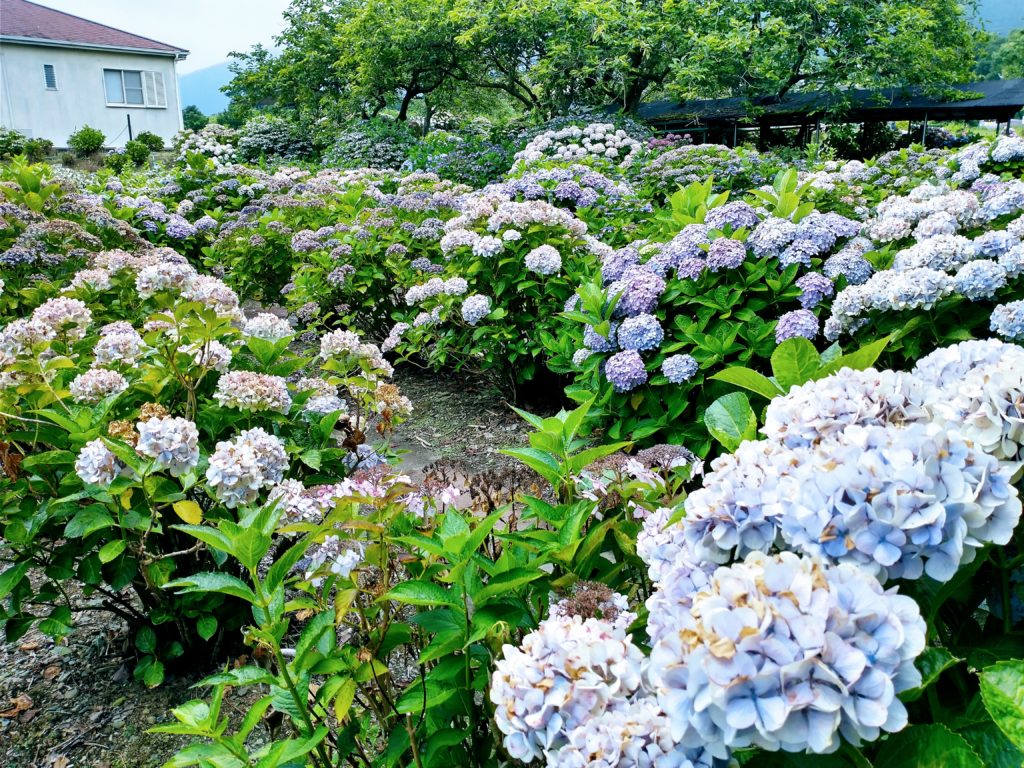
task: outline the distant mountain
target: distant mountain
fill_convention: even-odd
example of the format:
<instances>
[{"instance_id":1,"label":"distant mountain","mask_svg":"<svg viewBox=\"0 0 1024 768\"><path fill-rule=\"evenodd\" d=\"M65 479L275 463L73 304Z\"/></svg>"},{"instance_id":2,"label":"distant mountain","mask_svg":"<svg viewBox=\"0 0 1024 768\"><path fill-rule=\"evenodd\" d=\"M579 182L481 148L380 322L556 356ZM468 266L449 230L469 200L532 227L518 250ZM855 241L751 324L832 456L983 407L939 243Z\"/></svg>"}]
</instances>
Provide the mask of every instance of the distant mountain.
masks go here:
<instances>
[{"instance_id":1,"label":"distant mountain","mask_svg":"<svg viewBox=\"0 0 1024 768\"><path fill-rule=\"evenodd\" d=\"M984 28L990 32L1003 35L1014 29L1024 27L1024 4L1019 0L981 0L978 4L978 17Z\"/></svg>"},{"instance_id":2,"label":"distant mountain","mask_svg":"<svg viewBox=\"0 0 1024 768\"><path fill-rule=\"evenodd\" d=\"M219 89L231 81L232 77L228 61L199 70L179 76L179 81L182 106L195 105L204 113L208 115L218 113L227 108L230 99Z\"/></svg>"}]
</instances>

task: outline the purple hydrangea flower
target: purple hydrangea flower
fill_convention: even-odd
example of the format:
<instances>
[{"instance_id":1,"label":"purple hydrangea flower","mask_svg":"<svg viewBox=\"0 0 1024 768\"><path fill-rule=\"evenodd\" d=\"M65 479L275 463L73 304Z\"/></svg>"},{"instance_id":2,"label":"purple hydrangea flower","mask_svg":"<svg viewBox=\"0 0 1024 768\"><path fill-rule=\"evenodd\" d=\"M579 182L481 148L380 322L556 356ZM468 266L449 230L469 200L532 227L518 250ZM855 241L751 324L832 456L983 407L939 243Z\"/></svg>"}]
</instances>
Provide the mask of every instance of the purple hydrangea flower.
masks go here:
<instances>
[{"instance_id":1,"label":"purple hydrangea flower","mask_svg":"<svg viewBox=\"0 0 1024 768\"><path fill-rule=\"evenodd\" d=\"M662 372L671 384L680 384L692 379L699 369L698 363L692 356L685 354L678 354L666 357L662 364Z\"/></svg>"},{"instance_id":2,"label":"purple hydrangea flower","mask_svg":"<svg viewBox=\"0 0 1024 768\"><path fill-rule=\"evenodd\" d=\"M607 379L617 392L628 392L643 384L647 379L647 373L642 358L635 350L625 350L612 355L606 362L604 371Z\"/></svg>"},{"instance_id":3,"label":"purple hydrangea flower","mask_svg":"<svg viewBox=\"0 0 1024 768\"><path fill-rule=\"evenodd\" d=\"M583 340L586 347L595 352L608 352L613 351L618 348L615 341L617 334L618 322L611 322L607 337L600 335L593 327L588 325L584 330Z\"/></svg>"},{"instance_id":4,"label":"purple hydrangea flower","mask_svg":"<svg viewBox=\"0 0 1024 768\"><path fill-rule=\"evenodd\" d=\"M727 238L718 238L712 242L707 254L707 268L713 272L717 272L724 269L736 269L746 260L746 247L743 242Z\"/></svg>"},{"instance_id":5,"label":"purple hydrangea flower","mask_svg":"<svg viewBox=\"0 0 1024 768\"><path fill-rule=\"evenodd\" d=\"M867 281L873 273L873 267L864 257L853 252L842 251L827 259L823 268L825 276L834 280L841 276L845 277L850 285L860 285Z\"/></svg>"},{"instance_id":6,"label":"purple hydrangea flower","mask_svg":"<svg viewBox=\"0 0 1024 768\"><path fill-rule=\"evenodd\" d=\"M780 344L790 338L799 337L813 339L818 335L820 327L818 318L810 311L805 309L799 309L784 314L779 318L776 328L776 342Z\"/></svg>"},{"instance_id":7,"label":"purple hydrangea flower","mask_svg":"<svg viewBox=\"0 0 1024 768\"><path fill-rule=\"evenodd\" d=\"M819 273L808 273L797 280L795 285L802 290L799 300L803 309L812 309L820 304L822 300L833 295L834 291L834 286L831 280Z\"/></svg>"},{"instance_id":8,"label":"purple hydrangea flower","mask_svg":"<svg viewBox=\"0 0 1024 768\"><path fill-rule=\"evenodd\" d=\"M620 316L630 316L642 313L649 313L656 307L659 299L666 287L665 280L646 267L640 265L627 268L623 274L622 281L623 285L622 294L615 308L615 313Z\"/></svg>"},{"instance_id":9,"label":"purple hydrangea flower","mask_svg":"<svg viewBox=\"0 0 1024 768\"><path fill-rule=\"evenodd\" d=\"M657 348L664 339L664 332L660 323L656 317L650 314L643 313L624 319L619 327L617 334L619 346L625 350L643 351Z\"/></svg>"},{"instance_id":10,"label":"purple hydrangea flower","mask_svg":"<svg viewBox=\"0 0 1024 768\"><path fill-rule=\"evenodd\" d=\"M759 224L759 218L754 208L749 204L743 201L733 201L708 210L704 223L709 228L721 230L728 226L735 230L745 227L750 230Z\"/></svg>"}]
</instances>

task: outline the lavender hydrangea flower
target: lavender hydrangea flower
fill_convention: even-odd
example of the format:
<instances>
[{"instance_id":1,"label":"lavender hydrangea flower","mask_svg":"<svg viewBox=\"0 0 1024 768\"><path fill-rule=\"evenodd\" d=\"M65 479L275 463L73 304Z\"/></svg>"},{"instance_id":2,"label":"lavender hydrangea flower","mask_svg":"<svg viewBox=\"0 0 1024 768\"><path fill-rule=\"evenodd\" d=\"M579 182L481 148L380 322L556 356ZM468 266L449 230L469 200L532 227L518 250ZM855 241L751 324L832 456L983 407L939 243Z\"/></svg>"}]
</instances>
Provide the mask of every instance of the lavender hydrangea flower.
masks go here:
<instances>
[{"instance_id":1,"label":"lavender hydrangea flower","mask_svg":"<svg viewBox=\"0 0 1024 768\"><path fill-rule=\"evenodd\" d=\"M643 360L635 350L624 350L613 355L606 361L604 373L607 379L617 392L626 392L634 389L647 381L647 374Z\"/></svg>"},{"instance_id":2,"label":"lavender hydrangea flower","mask_svg":"<svg viewBox=\"0 0 1024 768\"><path fill-rule=\"evenodd\" d=\"M524 262L527 269L542 275L551 275L556 273L562 268L562 259L557 249L549 245L545 244L537 247L529 252L525 257Z\"/></svg>"},{"instance_id":3,"label":"lavender hydrangea flower","mask_svg":"<svg viewBox=\"0 0 1024 768\"><path fill-rule=\"evenodd\" d=\"M834 286L831 280L819 273L811 272L798 279L795 284L802 291L799 300L803 308L809 310L819 305L824 299L833 295L834 291Z\"/></svg>"},{"instance_id":4,"label":"lavender hydrangea flower","mask_svg":"<svg viewBox=\"0 0 1024 768\"><path fill-rule=\"evenodd\" d=\"M747 253L745 244L740 241L727 238L718 238L711 242L707 255L706 265L713 273L726 269L736 269L745 261Z\"/></svg>"},{"instance_id":5,"label":"lavender hydrangea flower","mask_svg":"<svg viewBox=\"0 0 1024 768\"><path fill-rule=\"evenodd\" d=\"M195 423L183 418L167 416L168 417L155 417L137 423L136 428L140 437L136 449L142 455L153 459L157 468L167 469L173 476L177 477L195 468L199 460L199 434Z\"/></svg>"},{"instance_id":6,"label":"lavender hydrangea flower","mask_svg":"<svg viewBox=\"0 0 1024 768\"><path fill-rule=\"evenodd\" d=\"M467 297L463 302L461 308L461 314L465 322L471 326L475 326L489 314L491 310L491 299L487 296L478 294L474 294Z\"/></svg>"},{"instance_id":7,"label":"lavender hydrangea flower","mask_svg":"<svg viewBox=\"0 0 1024 768\"><path fill-rule=\"evenodd\" d=\"M709 209L705 217L704 223L708 228L721 230L728 226L733 230L744 228L751 229L757 226L760 220L754 208L749 204L743 201L732 201L720 206Z\"/></svg>"},{"instance_id":8,"label":"lavender hydrangea flower","mask_svg":"<svg viewBox=\"0 0 1024 768\"><path fill-rule=\"evenodd\" d=\"M603 336L596 331L594 327L589 325L584 329L583 340L586 347L594 352L607 352L614 351L618 348L616 342L617 336L618 322L610 322L610 324L607 336Z\"/></svg>"},{"instance_id":9,"label":"lavender hydrangea flower","mask_svg":"<svg viewBox=\"0 0 1024 768\"><path fill-rule=\"evenodd\" d=\"M657 348L664 338L664 331L659 321L655 316L643 313L624 319L618 329L617 338L619 346L624 350L630 350L643 351Z\"/></svg>"},{"instance_id":10,"label":"lavender hydrangea flower","mask_svg":"<svg viewBox=\"0 0 1024 768\"><path fill-rule=\"evenodd\" d=\"M779 318L776 328L776 343L780 344L789 338L801 337L813 340L818 334L820 330L819 320L812 312L806 309L800 309L785 313Z\"/></svg>"},{"instance_id":11,"label":"lavender hydrangea flower","mask_svg":"<svg viewBox=\"0 0 1024 768\"><path fill-rule=\"evenodd\" d=\"M642 265L637 265L626 269L621 280L621 295L615 307L616 316L630 316L642 313L649 313L653 311L666 287L665 280L649 269ZM609 295L613 291L609 286Z\"/></svg>"},{"instance_id":12,"label":"lavender hydrangea flower","mask_svg":"<svg viewBox=\"0 0 1024 768\"><path fill-rule=\"evenodd\" d=\"M859 285L867 281L873 273L873 268L869 261L857 253L840 251L827 259L823 267L824 276L835 281L841 276L845 278L850 285Z\"/></svg>"},{"instance_id":13,"label":"lavender hydrangea flower","mask_svg":"<svg viewBox=\"0 0 1024 768\"><path fill-rule=\"evenodd\" d=\"M85 444L78 454L75 464L75 472L83 482L108 488L113 482L126 468L101 439L97 438Z\"/></svg>"},{"instance_id":14,"label":"lavender hydrangea flower","mask_svg":"<svg viewBox=\"0 0 1024 768\"><path fill-rule=\"evenodd\" d=\"M678 354L666 357L662 364L661 369L664 376L673 384L681 384L691 379L696 374L699 369L699 365L695 359L691 356L686 354Z\"/></svg>"},{"instance_id":15,"label":"lavender hydrangea flower","mask_svg":"<svg viewBox=\"0 0 1024 768\"><path fill-rule=\"evenodd\" d=\"M994 308L990 318L990 329L1004 338L1016 341L1024 341L1024 299L999 305Z\"/></svg>"},{"instance_id":16,"label":"lavender hydrangea flower","mask_svg":"<svg viewBox=\"0 0 1024 768\"><path fill-rule=\"evenodd\" d=\"M206 476L207 482L217 499L231 509L254 502L261 489L273 486L281 482L288 467L287 453L283 441L260 428L253 428L239 433L233 440L219 442L210 458Z\"/></svg>"}]
</instances>

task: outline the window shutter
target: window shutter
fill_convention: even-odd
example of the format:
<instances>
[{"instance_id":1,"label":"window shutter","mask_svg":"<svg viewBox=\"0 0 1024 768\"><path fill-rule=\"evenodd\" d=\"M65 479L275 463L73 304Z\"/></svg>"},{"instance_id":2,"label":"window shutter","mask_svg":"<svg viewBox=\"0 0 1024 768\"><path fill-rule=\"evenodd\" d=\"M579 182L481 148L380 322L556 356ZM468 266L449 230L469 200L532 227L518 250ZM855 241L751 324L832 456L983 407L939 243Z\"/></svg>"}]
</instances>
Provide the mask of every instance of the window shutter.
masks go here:
<instances>
[{"instance_id":1,"label":"window shutter","mask_svg":"<svg viewBox=\"0 0 1024 768\"><path fill-rule=\"evenodd\" d=\"M48 89L53 90L57 90L57 83L54 64L43 64L45 87Z\"/></svg>"},{"instance_id":2,"label":"window shutter","mask_svg":"<svg viewBox=\"0 0 1024 768\"><path fill-rule=\"evenodd\" d=\"M163 72L148 71L143 73L146 106L153 107L166 107L166 91L164 81Z\"/></svg>"}]
</instances>

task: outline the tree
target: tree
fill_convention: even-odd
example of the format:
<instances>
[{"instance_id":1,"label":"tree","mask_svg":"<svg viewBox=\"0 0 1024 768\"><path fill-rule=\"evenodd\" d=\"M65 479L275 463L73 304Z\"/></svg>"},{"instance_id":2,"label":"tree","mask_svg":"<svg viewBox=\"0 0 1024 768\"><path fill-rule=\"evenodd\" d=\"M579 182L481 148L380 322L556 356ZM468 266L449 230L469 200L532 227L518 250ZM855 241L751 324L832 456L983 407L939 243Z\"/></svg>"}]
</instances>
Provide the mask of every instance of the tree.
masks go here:
<instances>
[{"instance_id":1,"label":"tree","mask_svg":"<svg viewBox=\"0 0 1024 768\"><path fill-rule=\"evenodd\" d=\"M200 130L208 124L208 117L195 105L189 105L184 108L182 115L183 124L186 129L196 131Z\"/></svg>"},{"instance_id":2,"label":"tree","mask_svg":"<svg viewBox=\"0 0 1024 768\"><path fill-rule=\"evenodd\" d=\"M1001 43L994 55L995 62L999 76L1006 79L1017 78L1024 78L1024 28L1012 30Z\"/></svg>"},{"instance_id":3,"label":"tree","mask_svg":"<svg viewBox=\"0 0 1024 768\"><path fill-rule=\"evenodd\" d=\"M835 92L848 87L877 87L903 85L941 86L969 79L973 62L972 51L980 32L970 24L961 0L708 0L688 7L693 17L681 55L673 67L670 89L680 97L717 97L742 94L755 102L775 102L794 89L814 89Z\"/></svg>"}]
</instances>

